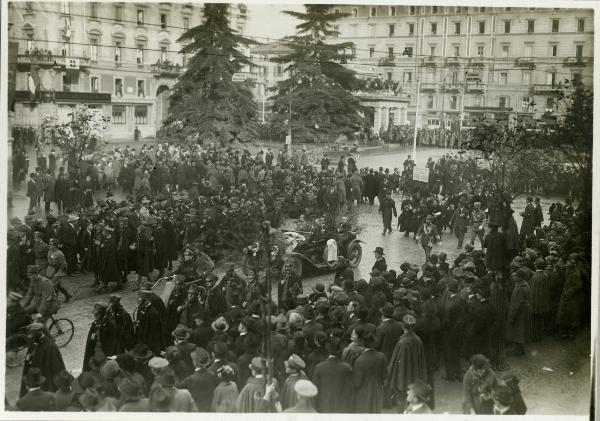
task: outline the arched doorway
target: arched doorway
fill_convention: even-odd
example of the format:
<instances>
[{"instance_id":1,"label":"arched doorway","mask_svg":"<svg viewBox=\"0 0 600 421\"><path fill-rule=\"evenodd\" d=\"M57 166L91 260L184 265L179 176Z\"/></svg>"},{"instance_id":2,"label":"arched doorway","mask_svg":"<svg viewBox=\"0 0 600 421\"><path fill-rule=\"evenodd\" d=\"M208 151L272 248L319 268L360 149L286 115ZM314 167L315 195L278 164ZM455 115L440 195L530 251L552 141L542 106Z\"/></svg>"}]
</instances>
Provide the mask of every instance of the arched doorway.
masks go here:
<instances>
[{"instance_id":1,"label":"arched doorway","mask_svg":"<svg viewBox=\"0 0 600 421\"><path fill-rule=\"evenodd\" d=\"M161 129L163 122L168 115L169 105L169 99L171 92L170 88L166 85L160 85L157 90L156 95L156 128L157 132Z\"/></svg>"}]
</instances>

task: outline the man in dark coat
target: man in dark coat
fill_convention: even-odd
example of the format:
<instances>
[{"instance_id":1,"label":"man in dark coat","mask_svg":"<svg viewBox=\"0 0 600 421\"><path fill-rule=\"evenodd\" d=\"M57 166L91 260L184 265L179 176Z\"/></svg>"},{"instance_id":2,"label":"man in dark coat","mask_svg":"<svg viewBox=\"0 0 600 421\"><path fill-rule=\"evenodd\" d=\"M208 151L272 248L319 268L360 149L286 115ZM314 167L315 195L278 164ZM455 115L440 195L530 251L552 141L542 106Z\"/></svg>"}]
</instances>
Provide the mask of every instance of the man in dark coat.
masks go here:
<instances>
[{"instance_id":1,"label":"man in dark coat","mask_svg":"<svg viewBox=\"0 0 600 421\"><path fill-rule=\"evenodd\" d=\"M32 210L36 208L38 199L37 193L36 178L36 174L31 172L29 180L27 182L27 187L26 196L30 198L28 210Z\"/></svg>"},{"instance_id":2,"label":"man in dark coat","mask_svg":"<svg viewBox=\"0 0 600 421\"><path fill-rule=\"evenodd\" d=\"M511 275L514 285L508 308L508 320L505 337L506 341L514 344L513 349L506 354L519 356L525 354L524 345L530 341L532 332L531 321L530 298L530 288L527 282L525 273L520 270L518 270Z\"/></svg>"},{"instance_id":3,"label":"man in dark coat","mask_svg":"<svg viewBox=\"0 0 600 421\"><path fill-rule=\"evenodd\" d=\"M319 391L315 401L315 405L318 412L323 413L351 413L353 409L352 380L352 369L349 364L342 362L340 358L341 350L340 344L338 338L331 338L326 346L329 355L326 360L316 365L312 379Z\"/></svg>"},{"instance_id":4,"label":"man in dark coat","mask_svg":"<svg viewBox=\"0 0 600 421\"><path fill-rule=\"evenodd\" d=\"M44 391L41 388L47 379L42 375L40 370L36 367L32 367L28 372L25 381L28 391L28 392L17 401L15 406L20 411L55 411L56 409L54 394L50 392Z\"/></svg>"},{"instance_id":5,"label":"man in dark coat","mask_svg":"<svg viewBox=\"0 0 600 421\"><path fill-rule=\"evenodd\" d=\"M535 226L535 207L533 204L533 200L531 197L527 197L526 202L526 206L523 212L519 213L523 218L521 226L520 235L520 239L522 245L527 236L533 233Z\"/></svg>"},{"instance_id":6,"label":"man in dark coat","mask_svg":"<svg viewBox=\"0 0 600 421\"><path fill-rule=\"evenodd\" d=\"M117 332L117 327L113 325L113 321L106 317L107 306L101 303L96 303L93 311L94 319L90 327L87 338L84 352L83 365L82 371L88 371L90 368L89 362L93 355L99 350L107 356L117 355L117 346L118 341Z\"/></svg>"},{"instance_id":7,"label":"man in dark coat","mask_svg":"<svg viewBox=\"0 0 600 421\"><path fill-rule=\"evenodd\" d=\"M78 216L72 214L68 216L68 221L61 226L59 232L59 240L61 244L61 249L65 257L67 264L67 275L70 276L76 271L77 261L77 239L78 235L76 225L79 220Z\"/></svg>"},{"instance_id":8,"label":"man in dark coat","mask_svg":"<svg viewBox=\"0 0 600 421\"><path fill-rule=\"evenodd\" d=\"M490 221L488 224L490 228L490 232L485 236L484 240L485 258L486 268L494 272L504 270L505 258L504 254L505 246L505 238L504 234L498 232L498 223L494 221Z\"/></svg>"},{"instance_id":9,"label":"man in dark coat","mask_svg":"<svg viewBox=\"0 0 600 421\"><path fill-rule=\"evenodd\" d=\"M125 352L131 349L135 344L135 339L133 322L131 317L123 307L120 302L122 296L115 294L111 294L110 299L109 306L105 317L109 323L115 327L115 332L114 353L104 355L117 355Z\"/></svg>"},{"instance_id":10,"label":"man in dark coat","mask_svg":"<svg viewBox=\"0 0 600 421\"><path fill-rule=\"evenodd\" d=\"M466 303L458 293L459 291L458 284L455 279L451 279L448 283L448 295L443 305L442 316L443 352L444 357L445 375L444 379L450 381L461 381L462 373L460 362L460 357L463 335L463 325L464 315L466 311Z\"/></svg>"},{"instance_id":11,"label":"man in dark coat","mask_svg":"<svg viewBox=\"0 0 600 421\"><path fill-rule=\"evenodd\" d=\"M382 215L383 225L384 229L383 230L382 235L385 235L387 230L391 235L392 231L391 223L392 219L392 214L397 219L397 212L395 202L391 197L391 194L388 190L385 194L385 198L383 198L380 204L379 211Z\"/></svg>"},{"instance_id":12,"label":"man in dark coat","mask_svg":"<svg viewBox=\"0 0 600 421\"><path fill-rule=\"evenodd\" d=\"M388 364L387 360L383 354L373 348L374 342L374 336L369 332L363 337L363 341L365 348L359 356L355 359L353 366L353 377L352 382L354 389L353 396L357 397L354 401L354 412L362 414L369 413L381 413L383 408L383 390L382 386L386 381L388 377Z\"/></svg>"},{"instance_id":13,"label":"man in dark coat","mask_svg":"<svg viewBox=\"0 0 600 421\"><path fill-rule=\"evenodd\" d=\"M427 370L425 352L421 339L414 333L413 328L417 321L414 315L409 313L404 316L402 320L404 328L404 333L397 343L390 361L389 368L390 377L389 378L388 386L394 393L399 413L402 413L406 404L406 394L409 385L417 381L427 381Z\"/></svg>"},{"instance_id":14,"label":"man in dark coat","mask_svg":"<svg viewBox=\"0 0 600 421\"><path fill-rule=\"evenodd\" d=\"M133 224L127 216L123 216L119 222L120 229L118 246L119 266L123 275L123 279L127 279L129 272L137 270L137 239L135 226Z\"/></svg>"},{"instance_id":15,"label":"man in dark coat","mask_svg":"<svg viewBox=\"0 0 600 421\"><path fill-rule=\"evenodd\" d=\"M540 228L543 221L544 221L543 212L540 201L540 197L535 199L534 220L534 227Z\"/></svg>"},{"instance_id":16,"label":"man in dark coat","mask_svg":"<svg viewBox=\"0 0 600 421\"><path fill-rule=\"evenodd\" d=\"M378 190L377 181L374 174L373 169L370 169L368 174L365 177L365 193L370 205L374 205L374 199L378 194Z\"/></svg>"},{"instance_id":17,"label":"man in dark coat","mask_svg":"<svg viewBox=\"0 0 600 421\"><path fill-rule=\"evenodd\" d=\"M188 288L185 283L185 277L178 275L175 278L175 286L171 292L167 301L166 309L167 313L167 331L172 332L181 321L181 313L187 297Z\"/></svg>"},{"instance_id":18,"label":"man in dark coat","mask_svg":"<svg viewBox=\"0 0 600 421\"><path fill-rule=\"evenodd\" d=\"M198 347L190 354L195 368L195 372L184 379L176 386L181 389L187 389L190 393L195 402L199 412L211 412L211 405L214 391L219 383L218 377L211 371L207 369L211 362L211 358L208 352L203 348Z\"/></svg>"},{"instance_id":19,"label":"man in dark coat","mask_svg":"<svg viewBox=\"0 0 600 421\"><path fill-rule=\"evenodd\" d=\"M233 263L227 263L227 270L221 281L221 283L225 289L225 296L227 307L236 306L241 307L244 302L246 296L247 284L245 280L237 274L235 272L235 267Z\"/></svg>"},{"instance_id":20,"label":"man in dark coat","mask_svg":"<svg viewBox=\"0 0 600 421\"><path fill-rule=\"evenodd\" d=\"M464 237L467 231L468 226L470 221L470 214L469 210L466 205L467 200L467 196L461 196L459 205L457 206L453 216L450 224L454 233L458 239L458 243L457 248L461 249L463 245Z\"/></svg>"},{"instance_id":21,"label":"man in dark coat","mask_svg":"<svg viewBox=\"0 0 600 421\"><path fill-rule=\"evenodd\" d=\"M151 300L152 292L147 290L140 290L140 297L141 301L137 309L135 310L133 320L134 320L136 343L146 344L155 355L160 355L160 353L165 347L165 337L163 329L163 324L159 315Z\"/></svg>"},{"instance_id":22,"label":"man in dark coat","mask_svg":"<svg viewBox=\"0 0 600 421\"><path fill-rule=\"evenodd\" d=\"M496 332L495 320L497 316L493 304L489 301L490 289L486 286L481 288L477 295L477 299L465 333L465 343L469 348L468 356L479 354L487 356L492 355L492 337Z\"/></svg>"},{"instance_id":23,"label":"man in dark coat","mask_svg":"<svg viewBox=\"0 0 600 421\"><path fill-rule=\"evenodd\" d=\"M382 318L382 322L377 327L375 333L375 343L374 348L383 353L388 361L392 361L392 355L399 339L404 332L402 324L394 319L394 305L388 302L381 308ZM392 391L389 387L384 387L384 407L388 407L391 401Z\"/></svg>"},{"instance_id":24,"label":"man in dark coat","mask_svg":"<svg viewBox=\"0 0 600 421\"><path fill-rule=\"evenodd\" d=\"M24 364L20 394L20 397L24 396L27 392L25 381L27 379L29 371L34 367L38 369L45 380L40 386L42 390L52 392L57 391L53 381L54 377L65 368L64 362L61 354L53 340L47 337L44 333L45 327L43 323L37 322L33 322L28 328L29 333L31 340L29 344Z\"/></svg>"},{"instance_id":25,"label":"man in dark coat","mask_svg":"<svg viewBox=\"0 0 600 421\"><path fill-rule=\"evenodd\" d=\"M106 227L103 232L102 238L100 243L99 256L99 280L101 284L101 290L107 290L109 282L115 282L120 287L124 282L121 271L119 270L117 246L113 234L114 230L110 227Z\"/></svg>"},{"instance_id":26,"label":"man in dark coat","mask_svg":"<svg viewBox=\"0 0 600 421\"><path fill-rule=\"evenodd\" d=\"M372 268L372 272L373 272L377 269L378 270L380 274L386 271L387 269L387 264L384 255L385 255L384 251L382 247L376 247L374 251L373 251L376 260Z\"/></svg>"}]
</instances>

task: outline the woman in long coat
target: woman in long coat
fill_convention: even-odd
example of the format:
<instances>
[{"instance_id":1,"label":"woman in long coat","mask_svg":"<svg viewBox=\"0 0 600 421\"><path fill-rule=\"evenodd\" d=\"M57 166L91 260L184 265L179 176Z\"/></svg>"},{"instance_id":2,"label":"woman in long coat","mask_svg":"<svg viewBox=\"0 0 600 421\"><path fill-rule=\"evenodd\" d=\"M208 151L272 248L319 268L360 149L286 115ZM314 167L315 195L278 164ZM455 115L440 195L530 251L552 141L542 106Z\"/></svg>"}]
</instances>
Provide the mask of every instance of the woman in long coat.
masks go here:
<instances>
[{"instance_id":1,"label":"woman in long coat","mask_svg":"<svg viewBox=\"0 0 600 421\"><path fill-rule=\"evenodd\" d=\"M358 357L355 361L353 369L353 376L354 396L356 396L354 408L354 413L360 414L365 413L381 413L383 405L383 386L387 377L387 361L384 354L370 347L373 345L373 337L366 338L367 347Z\"/></svg>"},{"instance_id":2,"label":"woman in long coat","mask_svg":"<svg viewBox=\"0 0 600 421\"><path fill-rule=\"evenodd\" d=\"M524 355L524 344L529 342L531 337L531 321L530 298L530 288L526 281L523 273L516 272L512 274L514 286L508 309L508 320L506 328L506 341L515 343L514 355Z\"/></svg>"}]
</instances>

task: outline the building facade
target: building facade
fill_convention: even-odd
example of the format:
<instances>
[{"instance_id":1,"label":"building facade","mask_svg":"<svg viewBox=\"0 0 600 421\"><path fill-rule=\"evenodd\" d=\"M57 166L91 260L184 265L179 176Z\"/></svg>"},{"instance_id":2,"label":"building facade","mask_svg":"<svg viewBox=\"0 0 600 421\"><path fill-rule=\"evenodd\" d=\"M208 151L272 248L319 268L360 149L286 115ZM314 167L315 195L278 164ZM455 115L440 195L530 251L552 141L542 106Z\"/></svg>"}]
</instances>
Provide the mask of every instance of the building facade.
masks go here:
<instances>
[{"instance_id":1,"label":"building facade","mask_svg":"<svg viewBox=\"0 0 600 421\"><path fill-rule=\"evenodd\" d=\"M154 137L167 116L169 95L178 77L185 70L187 57L179 52L182 46L177 40L188 29L202 23L202 6L196 3L64 2L10 2L9 7L9 40L16 50L14 112L10 120L14 126L37 127L44 115L51 114L64 118L77 104L85 104L110 118L106 135L108 139L132 139L137 126L143 137ZM232 5L230 23L232 28L243 33L248 12L244 5ZM38 89L30 88L32 79Z\"/></svg>"},{"instance_id":2,"label":"building facade","mask_svg":"<svg viewBox=\"0 0 600 421\"><path fill-rule=\"evenodd\" d=\"M384 96L406 97L409 101L406 123L414 124L416 119L417 89L420 87L418 127L468 127L475 124L476 119L483 118L506 122L526 124L534 119L550 122L555 121L561 112L555 98L556 89L567 80L576 81L591 89L593 77L593 11L585 9L500 8L445 6L384 6L336 5L335 9L350 15L337 23L337 29L340 33L335 42L351 41L356 46L348 53L347 62L360 74L363 68L370 75L376 67L387 87ZM374 130L378 132L399 119L395 116L390 117L388 107L369 104L374 107Z\"/></svg>"}]
</instances>

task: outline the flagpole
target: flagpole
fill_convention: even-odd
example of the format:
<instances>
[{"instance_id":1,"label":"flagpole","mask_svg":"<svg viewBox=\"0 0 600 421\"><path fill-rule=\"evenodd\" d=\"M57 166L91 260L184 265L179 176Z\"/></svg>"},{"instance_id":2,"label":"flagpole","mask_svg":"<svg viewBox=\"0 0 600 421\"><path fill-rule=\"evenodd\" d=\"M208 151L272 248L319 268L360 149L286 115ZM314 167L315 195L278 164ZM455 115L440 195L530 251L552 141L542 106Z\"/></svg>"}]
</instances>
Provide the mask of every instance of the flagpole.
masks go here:
<instances>
[{"instance_id":1,"label":"flagpole","mask_svg":"<svg viewBox=\"0 0 600 421\"><path fill-rule=\"evenodd\" d=\"M417 83L417 91L415 117L415 122L413 138L413 160L417 161L416 160L417 138L417 132L418 128L417 127L419 120L419 112L420 92L420 88L421 84L420 79Z\"/></svg>"}]
</instances>

